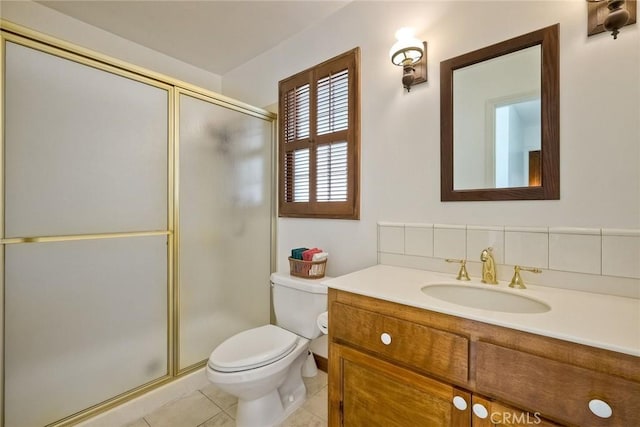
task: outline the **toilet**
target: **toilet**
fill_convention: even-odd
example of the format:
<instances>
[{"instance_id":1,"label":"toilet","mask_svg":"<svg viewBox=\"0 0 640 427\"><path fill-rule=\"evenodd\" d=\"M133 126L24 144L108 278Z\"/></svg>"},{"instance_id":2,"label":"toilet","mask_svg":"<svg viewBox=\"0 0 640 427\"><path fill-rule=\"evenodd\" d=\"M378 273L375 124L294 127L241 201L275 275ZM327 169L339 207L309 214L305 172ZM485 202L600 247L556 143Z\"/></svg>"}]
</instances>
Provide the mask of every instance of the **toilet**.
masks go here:
<instances>
[{"instance_id":1,"label":"toilet","mask_svg":"<svg viewBox=\"0 0 640 427\"><path fill-rule=\"evenodd\" d=\"M212 351L206 370L208 379L220 389L238 398L236 421L237 427L269 427L278 425L290 414L302 405L306 397L306 390L302 378L302 368L309 354L309 342L322 334L316 323L318 315L327 310L327 288L316 280L298 278L279 273L272 273L271 282L276 325L265 325L241 332L225 340Z\"/></svg>"}]
</instances>

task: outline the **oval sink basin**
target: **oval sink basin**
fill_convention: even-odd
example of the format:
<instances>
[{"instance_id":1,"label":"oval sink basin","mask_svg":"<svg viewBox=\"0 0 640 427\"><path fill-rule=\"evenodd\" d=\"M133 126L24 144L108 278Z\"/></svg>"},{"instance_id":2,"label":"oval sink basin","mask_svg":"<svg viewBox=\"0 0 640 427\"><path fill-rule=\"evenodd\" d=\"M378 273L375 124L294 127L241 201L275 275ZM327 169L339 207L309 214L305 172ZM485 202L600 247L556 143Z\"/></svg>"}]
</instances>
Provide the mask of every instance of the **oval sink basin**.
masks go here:
<instances>
[{"instance_id":1,"label":"oval sink basin","mask_svg":"<svg viewBox=\"0 0 640 427\"><path fill-rule=\"evenodd\" d=\"M427 295L448 302L464 306L486 310L513 313L543 313L552 309L548 305L540 301L525 296L490 288L491 287L484 288L471 286L467 286L460 284L435 284L425 286L420 290Z\"/></svg>"}]
</instances>

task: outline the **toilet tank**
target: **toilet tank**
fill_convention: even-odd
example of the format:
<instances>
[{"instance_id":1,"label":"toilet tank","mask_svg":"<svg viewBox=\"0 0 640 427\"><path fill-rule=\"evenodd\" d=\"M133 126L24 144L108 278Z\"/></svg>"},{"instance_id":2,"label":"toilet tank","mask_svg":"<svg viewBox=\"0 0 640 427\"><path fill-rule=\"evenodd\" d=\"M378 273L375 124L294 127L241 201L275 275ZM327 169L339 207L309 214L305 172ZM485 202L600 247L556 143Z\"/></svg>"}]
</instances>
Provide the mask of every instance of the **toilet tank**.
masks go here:
<instances>
[{"instance_id":1,"label":"toilet tank","mask_svg":"<svg viewBox=\"0 0 640 427\"><path fill-rule=\"evenodd\" d=\"M319 280L306 279L295 277L281 273L272 273L271 278L274 310L277 325L292 332L309 339L316 338L322 334L316 323L318 315L327 310L327 287L321 284Z\"/></svg>"}]
</instances>

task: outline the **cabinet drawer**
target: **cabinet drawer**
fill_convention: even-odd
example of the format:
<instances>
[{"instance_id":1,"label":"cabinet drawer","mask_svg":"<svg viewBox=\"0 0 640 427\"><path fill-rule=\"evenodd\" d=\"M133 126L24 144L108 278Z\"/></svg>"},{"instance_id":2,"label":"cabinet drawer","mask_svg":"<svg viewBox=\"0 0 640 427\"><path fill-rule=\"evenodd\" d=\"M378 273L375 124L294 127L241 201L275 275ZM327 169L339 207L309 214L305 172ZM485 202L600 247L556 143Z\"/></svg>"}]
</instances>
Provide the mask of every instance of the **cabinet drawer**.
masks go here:
<instances>
[{"instance_id":1,"label":"cabinet drawer","mask_svg":"<svg viewBox=\"0 0 640 427\"><path fill-rule=\"evenodd\" d=\"M338 339L399 362L407 366L445 378L459 384L466 384L468 377L468 341L465 337L407 321L342 304L334 301L331 306L331 328L333 339Z\"/></svg>"},{"instance_id":2,"label":"cabinet drawer","mask_svg":"<svg viewBox=\"0 0 640 427\"><path fill-rule=\"evenodd\" d=\"M480 392L495 396L511 403L561 421L586 427L604 427L615 426L626 427L635 425L640 418L640 384L587 369L479 341L477 350L476 389ZM610 417L602 419L590 411L589 404L594 399L606 402L612 410Z\"/></svg>"}]
</instances>

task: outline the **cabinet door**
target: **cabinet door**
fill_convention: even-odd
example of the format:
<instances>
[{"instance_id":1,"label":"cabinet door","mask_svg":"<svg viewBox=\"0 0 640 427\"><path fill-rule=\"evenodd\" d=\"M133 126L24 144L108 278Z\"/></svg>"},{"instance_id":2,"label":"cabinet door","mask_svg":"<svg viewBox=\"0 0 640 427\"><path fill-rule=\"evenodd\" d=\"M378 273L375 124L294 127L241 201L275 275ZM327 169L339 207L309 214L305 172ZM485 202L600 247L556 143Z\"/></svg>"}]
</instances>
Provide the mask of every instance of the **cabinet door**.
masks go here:
<instances>
[{"instance_id":1,"label":"cabinet door","mask_svg":"<svg viewBox=\"0 0 640 427\"><path fill-rule=\"evenodd\" d=\"M329 424L333 426L364 427L403 427L407 426L454 427L465 427L470 425L470 397L469 393L400 367L337 344L331 344L330 355L330 395Z\"/></svg>"},{"instance_id":2,"label":"cabinet door","mask_svg":"<svg viewBox=\"0 0 640 427\"><path fill-rule=\"evenodd\" d=\"M473 394L472 399L472 427L525 427L529 426L546 427L560 427L560 425L546 420L540 417L539 413L533 413L507 406L499 402L489 400Z\"/></svg>"}]
</instances>

